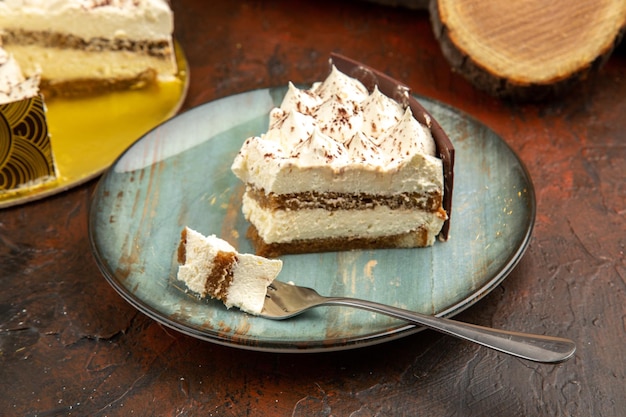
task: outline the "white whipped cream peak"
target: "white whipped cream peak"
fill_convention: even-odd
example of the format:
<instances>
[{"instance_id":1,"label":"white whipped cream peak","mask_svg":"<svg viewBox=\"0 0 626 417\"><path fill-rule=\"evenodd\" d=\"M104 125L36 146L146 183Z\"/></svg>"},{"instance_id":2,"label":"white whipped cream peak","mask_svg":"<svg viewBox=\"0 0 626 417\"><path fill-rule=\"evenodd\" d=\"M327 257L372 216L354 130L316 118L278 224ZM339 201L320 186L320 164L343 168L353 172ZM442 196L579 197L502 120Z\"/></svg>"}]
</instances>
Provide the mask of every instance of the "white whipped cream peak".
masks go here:
<instances>
[{"instance_id":1,"label":"white whipped cream peak","mask_svg":"<svg viewBox=\"0 0 626 417\"><path fill-rule=\"evenodd\" d=\"M321 97L323 101L331 99L335 96L339 97L344 101L351 101L360 102L364 100L369 94L368 90L361 82L354 78L348 76L340 71L332 64L330 75L321 83L315 84L312 91Z\"/></svg>"},{"instance_id":2,"label":"white whipped cream peak","mask_svg":"<svg viewBox=\"0 0 626 417\"><path fill-rule=\"evenodd\" d=\"M286 112L279 110L274 112L271 118L272 119L268 132L261 136L265 139L279 143L285 149L289 149L293 148L299 143L309 138L313 132L315 127L315 119L311 116L295 111L290 111Z\"/></svg>"},{"instance_id":3,"label":"white whipped cream peak","mask_svg":"<svg viewBox=\"0 0 626 417\"><path fill-rule=\"evenodd\" d=\"M281 105L270 111L268 132L247 141L242 147L233 164L233 172L245 182L264 172L269 182L275 170L318 167L331 169L338 172L344 169L354 170L359 166L366 166L373 171L397 171L405 164L414 164L419 159L421 165L440 166L441 161L436 158L435 143L430 130L414 118L409 107L405 108L399 103L383 94L376 86L370 95L360 82L342 73L334 65L327 79L314 85L310 90L300 90L291 83ZM303 114L312 110L311 115Z\"/></svg>"},{"instance_id":4,"label":"white whipped cream peak","mask_svg":"<svg viewBox=\"0 0 626 417\"><path fill-rule=\"evenodd\" d=\"M39 91L39 74L34 75L29 78L25 78L16 60L8 53L4 49L0 48L0 104L4 104L32 97L37 95Z\"/></svg>"},{"instance_id":5,"label":"white whipped cream peak","mask_svg":"<svg viewBox=\"0 0 626 417\"><path fill-rule=\"evenodd\" d=\"M311 167L328 165L333 166L340 166L349 162L346 151L344 146L321 132L318 128L315 128L313 133L308 138L297 145L289 156L292 159L297 159L298 163L301 167Z\"/></svg>"},{"instance_id":6,"label":"white whipped cream peak","mask_svg":"<svg viewBox=\"0 0 626 417\"><path fill-rule=\"evenodd\" d=\"M399 103L385 95L375 86L374 91L361 103L363 114L363 125L362 130L365 134L374 138L378 138L380 134L387 130L394 125L397 124L404 114L404 110Z\"/></svg>"},{"instance_id":7,"label":"white whipped cream peak","mask_svg":"<svg viewBox=\"0 0 626 417\"><path fill-rule=\"evenodd\" d=\"M434 140L431 131L424 126L415 119L412 114L411 109L407 107L400 121L379 137L378 144L382 152L391 156L390 162L395 163L399 163L403 158L407 158L415 154L422 154L432 156L436 156L436 149Z\"/></svg>"},{"instance_id":8,"label":"white whipped cream peak","mask_svg":"<svg viewBox=\"0 0 626 417\"><path fill-rule=\"evenodd\" d=\"M269 116L269 129L270 129L282 120L285 116L287 112L281 109L282 108L275 107L270 111Z\"/></svg>"},{"instance_id":9,"label":"white whipped cream peak","mask_svg":"<svg viewBox=\"0 0 626 417\"><path fill-rule=\"evenodd\" d=\"M366 135L362 132L357 132L350 140L344 143L351 161L357 163L362 163L377 166L381 166L385 164L387 158L381 152L380 148Z\"/></svg>"},{"instance_id":10,"label":"white whipped cream peak","mask_svg":"<svg viewBox=\"0 0 626 417\"><path fill-rule=\"evenodd\" d=\"M303 114L312 115L322 103L322 98L318 95L309 90L298 89L292 82L289 81L288 90L281 104L280 109L287 111L296 111Z\"/></svg>"},{"instance_id":11,"label":"white whipped cream peak","mask_svg":"<svg viewBox=\"0 0 626 417\"><path fill-rule=\"evenodd\" d=\"M325 101L317 110L314 115L321 132L342 143L350 139L357 132L361 130L363 123L363 114L359 104L351 100L343 100L340 95L336 95L334 100L330 99Z\"/></svg>"}]
</instances>

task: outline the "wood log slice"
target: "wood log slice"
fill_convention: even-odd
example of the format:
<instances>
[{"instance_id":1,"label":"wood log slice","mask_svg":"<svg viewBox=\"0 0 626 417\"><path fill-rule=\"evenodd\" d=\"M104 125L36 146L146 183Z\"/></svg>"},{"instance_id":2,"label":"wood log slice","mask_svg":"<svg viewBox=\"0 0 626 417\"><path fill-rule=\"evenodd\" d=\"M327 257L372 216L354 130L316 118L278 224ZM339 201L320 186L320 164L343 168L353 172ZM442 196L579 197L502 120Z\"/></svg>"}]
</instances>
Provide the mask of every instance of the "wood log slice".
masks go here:
<instances>
[{"instance_id":1,"label":"wood log slice","mask_svg":"<svg viewBox=\"0 0 626 417\"><path fill-rule=\"evenodd\" d=\"M537 101L561 95L577 83L595 73L604 64L623 35L626 25L626 0L431 0L430 13L433 29L445 56L453 68L479 88L499 97L522 101Z\"/></svg>"}]
</instances>

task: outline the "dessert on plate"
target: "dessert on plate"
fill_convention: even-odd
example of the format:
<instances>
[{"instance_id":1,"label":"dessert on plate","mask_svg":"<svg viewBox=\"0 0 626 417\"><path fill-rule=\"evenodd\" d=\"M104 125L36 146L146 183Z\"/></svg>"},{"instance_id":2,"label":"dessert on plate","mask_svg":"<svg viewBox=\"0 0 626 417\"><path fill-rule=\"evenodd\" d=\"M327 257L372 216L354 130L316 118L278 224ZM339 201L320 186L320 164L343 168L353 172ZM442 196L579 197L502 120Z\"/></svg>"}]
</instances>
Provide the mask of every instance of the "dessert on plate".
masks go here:
<instances>
[{"instance_id":1,"label":"dessert on plate","mask_svg":"<svg viewBox=\"0 0 626 417\"><path fill-rule=\"evenodd\" d=\"M19 65L13 57L0 47L0 195L18 192L37 187L50 183L56 179L57 173L51 146L46 119L46 109L42 97L39 92L39 78L37 74L27 78L23 75Z\"/></svg>"},{"instance_id":2,"label":"dessert on plate","mask_svg":"<svg viewBox=\"0 0 626 417\"><path fill-rule=\"evenodd\" d=\"M172 78L178 73L173 43L173 13L166 0L5 0L0 2L0 28L3 45L7 51L13 54L27 76L41 72L41 89L47 99L54 95L83 95L97 92L141 87L160 79Z\"/></svg>"},{"instance_id":3,"label":"dessert on plate","mask_svg":"<svg viewBox=\"0 0 626 417\"><path fill-rule=\"evenodd\" d=\"M282 254L372 248L423 247L433 245L437 236L442 240L448 239L453 177L454 149L447 136L438 124L410 93L408 87L371 68L340 55L332 55L330 75L322 82L315 83L310 89L300 89L290 83L281 105L270 112L268 132L246 139L232 165L232 171L245 185L242 204L243 215L251 224L248 233L258 255L276 257Z\"/></svg>"},{"instance_id":4,"label":"dessert on plate","mask_svg":"<svg viewBox=\"0 0 626 417\"><path fill-rule=\"evenodd\" d=\"M268 286L276 278L282 267L282 261L273 259L266 259L255 255L238 253L230 244L214 235L206 236L186 226L181 233L181 237L178 249L178 258L179 266L177 278L185 283L188 289L201 297L208 297L220 300L229 308L233 306L252 314L259 314L262 310Z\"/></svg>"}]
</instances>

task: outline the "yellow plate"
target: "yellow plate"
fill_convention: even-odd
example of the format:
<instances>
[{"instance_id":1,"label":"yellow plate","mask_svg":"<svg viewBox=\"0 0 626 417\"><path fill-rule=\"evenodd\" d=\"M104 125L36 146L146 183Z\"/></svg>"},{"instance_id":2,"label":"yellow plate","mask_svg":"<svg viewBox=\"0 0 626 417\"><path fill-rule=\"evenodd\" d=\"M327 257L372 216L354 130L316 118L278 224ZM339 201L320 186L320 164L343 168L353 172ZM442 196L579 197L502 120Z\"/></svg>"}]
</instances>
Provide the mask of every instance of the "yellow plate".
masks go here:
<instances>
[{"instance_id":1,"label":"yellow plate","mask_svg":"<svg viewBox=\"0 0 626 417\"><path fill-rule=\"evenodd\" d=\"M189 81L188 66L182 50L177 43L175 48L179 69L176 79L158 84L144 89L108 93L94 97L82 98L56 98L46 102L47 118L53 151L59 176L55 181L35 188L7 192L0 195L0 208L21 204L56 194L83 183L98 176L112 164L124 150L150 130L176 114L184 101Z\"/></svg>"}]
</instances>

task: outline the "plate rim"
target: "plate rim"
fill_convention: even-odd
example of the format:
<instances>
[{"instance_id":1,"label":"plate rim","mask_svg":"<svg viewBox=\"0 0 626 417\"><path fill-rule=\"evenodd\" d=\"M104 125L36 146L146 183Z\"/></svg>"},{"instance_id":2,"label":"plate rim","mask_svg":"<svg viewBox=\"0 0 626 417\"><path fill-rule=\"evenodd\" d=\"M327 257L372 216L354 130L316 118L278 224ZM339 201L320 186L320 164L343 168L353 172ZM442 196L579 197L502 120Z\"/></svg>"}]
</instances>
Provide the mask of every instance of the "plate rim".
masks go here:
<instances>
[{"instance_id":1,"label":"plate rim","mask_svg":"<svg viewBox=\"0 0 626 417\"><path fill-rule=\"evenodd\" d=\"M355 337L312 340L304 342L295 342L287 340L273 340L269 341L258 338L248 338L230 334L226 335L214 329L206 329L202 331L169 318L140 298L129 292L110 269L98 250L95 233L96 207L98 192L116 165L134 146L160 127L185 114L197 111L203 107L224 99L261 91L271 92L284 87L267 87L242 92L208 101L198 104L155 126L127 147L105 171L99 180L90 198L88 212L88 234L91 253L101 273L120 296L139 311L161 324L188 336L220 345L246 350L265 352L292 353L318 353L348 350L381 344L409 336L428 328L423 326L409 323L390 326L384 330ZM507 149L517 162L528 188L526 189L528 206L527 226L518 246L512 251L499 270L489 279L465 298L453 304L434 316L440 317L452 317L468 309L489 294L510 275L522 258L529 246L536 219L537 205L535 188L529 171L524 162L509 144L491 128L466 112L432 98L413 93L418 100L425 100L463 119L479 125Z\"/></svg>"}]
</instances>

